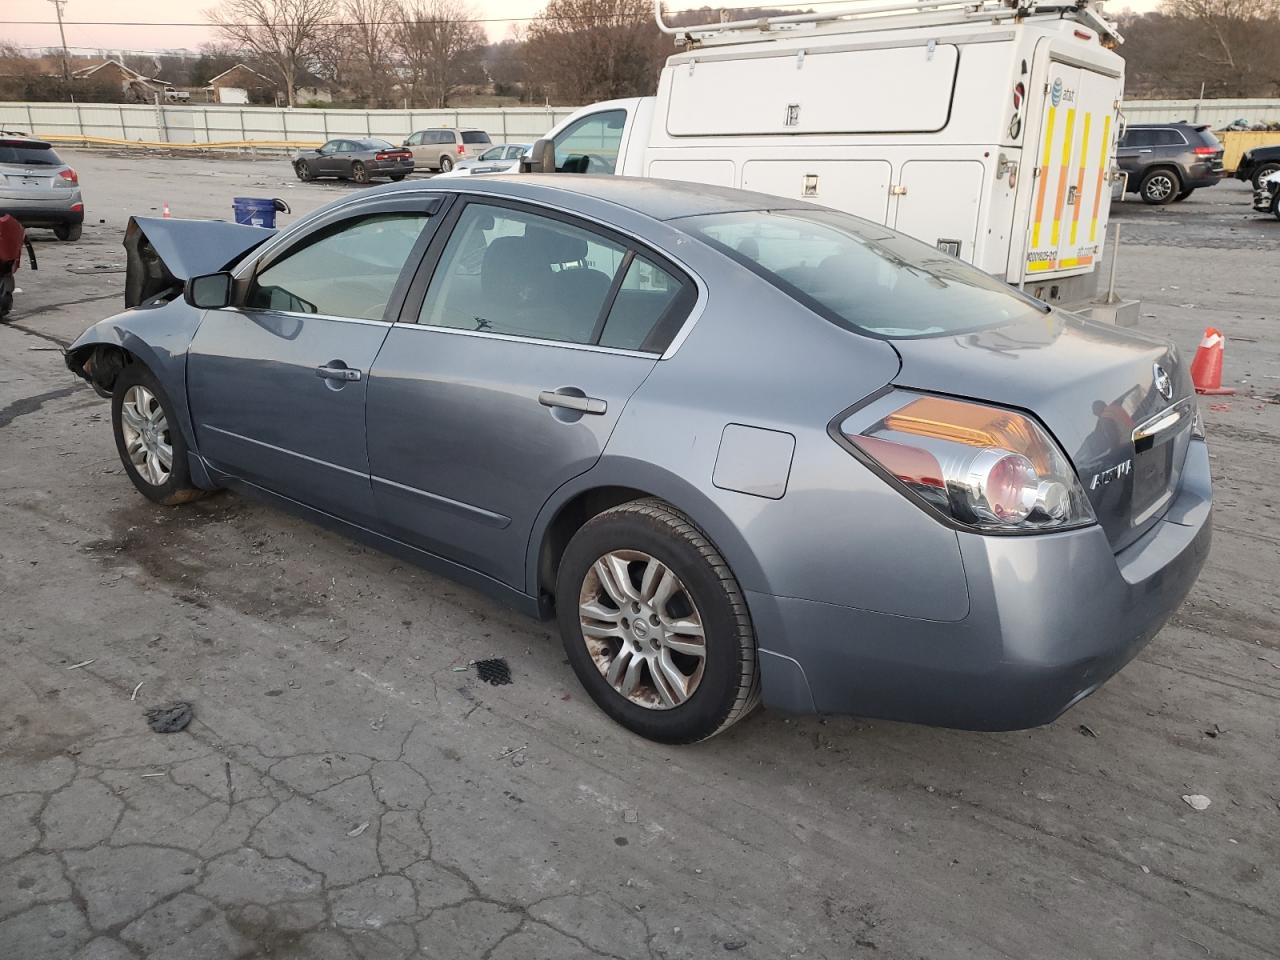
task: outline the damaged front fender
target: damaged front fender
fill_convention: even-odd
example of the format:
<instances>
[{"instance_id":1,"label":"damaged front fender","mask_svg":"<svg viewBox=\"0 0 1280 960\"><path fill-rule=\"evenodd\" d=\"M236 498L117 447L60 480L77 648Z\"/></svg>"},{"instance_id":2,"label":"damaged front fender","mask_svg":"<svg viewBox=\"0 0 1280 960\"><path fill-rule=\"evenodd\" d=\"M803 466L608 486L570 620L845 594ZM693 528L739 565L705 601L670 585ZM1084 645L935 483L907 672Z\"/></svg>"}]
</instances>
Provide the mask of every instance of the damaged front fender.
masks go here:
<instances>
[{"instance_id":1,"label":"damaged front fender","mask_svg":"<svg viewBox=\"0 0 1280 960\"><path fill-rule=\"evenodd\" d=\"M132 217L129 221L123 241L126 253L125 306L135 307L157 299L169 300L177 296L189 278L227 269L275 234L276 230L219 221Z\"/></svg>"}]
</instances>

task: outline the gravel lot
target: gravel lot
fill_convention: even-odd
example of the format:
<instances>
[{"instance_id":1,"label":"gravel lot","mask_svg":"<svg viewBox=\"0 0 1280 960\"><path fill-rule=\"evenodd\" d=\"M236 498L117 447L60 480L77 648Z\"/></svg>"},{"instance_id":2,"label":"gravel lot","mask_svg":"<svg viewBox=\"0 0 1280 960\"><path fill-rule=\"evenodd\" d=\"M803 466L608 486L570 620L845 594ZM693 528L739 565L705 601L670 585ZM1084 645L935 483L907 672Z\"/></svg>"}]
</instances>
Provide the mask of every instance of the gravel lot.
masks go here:
<instances>
[{"instance_id":1,"label":"gravel lot","mask_svg":"<svg viewBox=\"0 0 1280 960\"><path fill-rule=\"evenodd\" d=\"M116 460L106 404L64 369L59 347L122 304L122 230L130 213L229 217L232 195L283 195L299 214L355 188L296 184L284 162L146 158L75 152L90 215L81 244L60 244L38 231L39 273L24 272L13 321L0 335L0 958L474 958L851 958L1255 958L1280 956L1280 487L1279 221L1251 214L1244 186L1228 182L1165 209L1123 204L1120 291L1143 300L1141 327L1174 338L1189 356L1208 322L1228 332L1227 377L1240 395L1205 405L1218 492L1212 560L1184 608L1132 665L1052 726L992 736L846 718L791 718L763 712L707 745L668 749L636 739L608 722L581 693L551 631L439 578L227 493L178 509L156 509L134 492ZM148 731L141 709L179 697L196 705L188 732L165 737ZM515 677L510 686L484 686L465 665L482 657L506 657ZM1203 793L1213 804L1199 813L1180 798Z\"/></svg>"}]
</instances>

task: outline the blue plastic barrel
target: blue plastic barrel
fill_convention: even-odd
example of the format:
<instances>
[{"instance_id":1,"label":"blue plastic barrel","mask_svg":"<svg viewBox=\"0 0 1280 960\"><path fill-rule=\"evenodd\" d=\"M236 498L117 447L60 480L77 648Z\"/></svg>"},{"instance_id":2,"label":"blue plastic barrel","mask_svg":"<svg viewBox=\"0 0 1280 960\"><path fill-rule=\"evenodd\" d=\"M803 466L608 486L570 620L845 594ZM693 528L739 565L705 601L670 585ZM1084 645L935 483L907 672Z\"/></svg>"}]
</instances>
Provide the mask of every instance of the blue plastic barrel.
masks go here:
<instances>
[{"instance_id":1,"label":"blue plastic barrel","mask_svg":"<svg viewBox=\"0 0 1280 960\"><path fill-rule=\"evenodd\" d=\"M236 223L274 229L277 209L275 200L269 198L235 197L233 201L234 218Z\"/></svg>"}]
</instances>

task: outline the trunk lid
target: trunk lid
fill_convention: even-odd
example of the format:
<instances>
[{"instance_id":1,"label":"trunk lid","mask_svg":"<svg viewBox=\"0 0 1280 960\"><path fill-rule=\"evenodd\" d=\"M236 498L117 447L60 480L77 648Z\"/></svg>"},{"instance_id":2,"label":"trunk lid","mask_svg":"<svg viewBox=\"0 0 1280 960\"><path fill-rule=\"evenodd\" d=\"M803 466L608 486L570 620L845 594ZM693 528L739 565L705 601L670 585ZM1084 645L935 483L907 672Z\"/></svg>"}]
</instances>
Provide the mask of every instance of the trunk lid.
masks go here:
<instances>
[{"instance_id":1,"label":"trunk lid","mask_svg":"<svg viewBox=\"0 0 1280 960\"><path fill-rule=\"evenodd\" d=\"M1172 500L1179 481L1194 416L1194 393L1188 371L1172 345L1160 340L1056 311L1040 318L955 336L892 341L903 361L895 384L976 400L984 400L1032 413L1050 431L1071 461L1103 529L1117 552L1135 541L1158 520Z\"/></svg>"},{"instance_id":2,"label":"trunk lid","mask_svg":"<svg viewBox=\"0 0 1280 960\"><path fill-rule=\"evenodd\" d=\"M156 297L179 292L187 279L225 269L275 234L276 230L219 221L132 217L127 227L123 244L126 250L125 306L132 307Z\"/></svg>"}]
</instances>

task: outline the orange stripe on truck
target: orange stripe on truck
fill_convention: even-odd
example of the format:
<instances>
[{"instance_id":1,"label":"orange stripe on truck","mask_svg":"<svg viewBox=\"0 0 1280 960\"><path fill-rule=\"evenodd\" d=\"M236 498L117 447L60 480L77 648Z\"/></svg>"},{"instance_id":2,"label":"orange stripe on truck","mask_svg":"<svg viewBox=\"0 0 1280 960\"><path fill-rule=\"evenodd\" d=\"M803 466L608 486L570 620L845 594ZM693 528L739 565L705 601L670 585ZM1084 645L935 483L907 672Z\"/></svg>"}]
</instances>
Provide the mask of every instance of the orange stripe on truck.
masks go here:
<instances>
[{"instance_id":1,"label":"orange stripe on truck","mask_svg":"<svg viewBox=\"0 0 1280 960\"><path fill-rule=\"evenodd\" d=\"M1051 235L1051 244L1056 248L1060 239L1060 232L1061 216L1065 201L1067 190L1067 180L1072 152L1075 114L1076 110L1072 108L1067 110L1067 118L1060 170L1055 203L1054 217Z\"/></svg>"},{"instance_id":2,"label":"orange stripe on truck","mask_svg":"<svg viewBox=\"0 0 1280 960\"><path fill-rule=\"evenodd\" d=\"M1077 240L1078 225L1081 208L1084 203L1083 191L1090 133L1091 119L1091 113L1085 113L1082 133L1081 158L1077 181L1075 203L1073 207L1070 236L1070 244L1075 247Z\"/></svg>"},{"instance_id":3,"label":"orange stripe on truck","mask_svg":"<svg viewBox=\"0 0 1280 960\"><path fill-rule=\"evenodd\" d=\"M1036 204L1035 217L1032 233L1032 248L1038 248L1040 244L1040 232L1043 216L1051 151L1055 123L1056 109L1050 105L1044 139L1043 153Z\"/></svg>"},{"instance_id":4,"label":"orange stripe on truck","mask_svg":"<svg viewBox=\"0 0 1280 960\"><path fill-rule=\"evenodd\" d=\"M1104 177L1106 172L1110 139L1111 116L1109 115L1105 118L1100 151L1096 190L1093 204L1090 234L1090 242L1094 242L1096 238L1098 215L1103 188Z\"/></svg>"}]
</instances>

